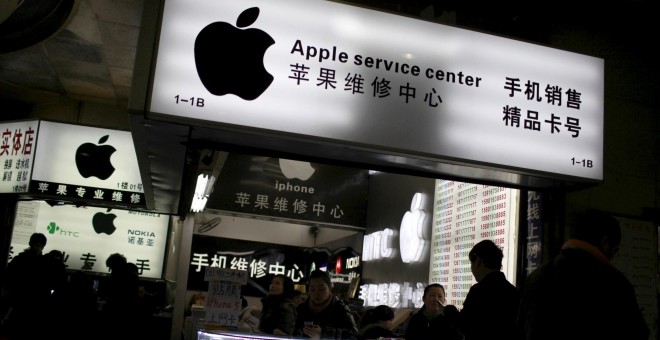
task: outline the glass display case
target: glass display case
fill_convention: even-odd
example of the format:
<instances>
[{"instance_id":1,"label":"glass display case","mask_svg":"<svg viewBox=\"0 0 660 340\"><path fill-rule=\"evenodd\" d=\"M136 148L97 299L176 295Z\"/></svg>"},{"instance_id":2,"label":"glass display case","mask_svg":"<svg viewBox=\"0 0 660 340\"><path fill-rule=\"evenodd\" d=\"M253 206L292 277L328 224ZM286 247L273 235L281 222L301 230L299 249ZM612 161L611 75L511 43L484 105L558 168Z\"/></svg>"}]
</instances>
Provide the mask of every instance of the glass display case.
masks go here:
<instances>
[{"instance_id":1,"label":"glass display case","mask_svg":"<svg viewBox=\"0 0 660 340\"><path fill-rule=\"evenodd\" d=\"M255 333L245 333L222 330L213 330L197 329L197 340L214 340L237 339L301 339L303 338L296 338L279 336L267 334Z\"/></svg>"}]
</instances>

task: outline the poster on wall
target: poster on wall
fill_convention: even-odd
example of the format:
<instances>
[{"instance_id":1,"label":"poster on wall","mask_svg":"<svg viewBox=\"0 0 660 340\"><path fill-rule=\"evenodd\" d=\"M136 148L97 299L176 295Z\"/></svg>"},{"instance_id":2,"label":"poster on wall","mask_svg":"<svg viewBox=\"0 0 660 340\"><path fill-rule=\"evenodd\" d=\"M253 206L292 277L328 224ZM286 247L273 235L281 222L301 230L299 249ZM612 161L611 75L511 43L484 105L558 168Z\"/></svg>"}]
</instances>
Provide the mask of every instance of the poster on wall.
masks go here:
<instances>
[{"instance_id":1,"label":"poster on wall","mask_svg":"<svg viewBox=\"0 0 660 340\"><path fill-rule=\"evenodd\" d=\"M278 158L231 153L228 157L206 205L206 209L235 212L253 215L262 215L292 220L322 222L328 224L364 228L367 207L368 177L368 170L343 167Z\"/></svg>"},{"instance_id":2,"label":"poster on wall","mask_svg":"<svg viewBox=\"0 0 660 340\"><path fill-rule=\"evenodd\" d=\"M51 205L43 201L19 201L17 206L10 249L9 261L20 252L29 247L29 238L34 233L42 233L48 238L44 253L54 250L62 251L67 269L89 271L108 274L109 270L104 263L113 252L123 254L128 261L137 264L140 277L160 279L162 276L164 257L170 219L168 215L138 211L87 207L78 208L72 205Z\"/></svg>"},{"instance_id":3,"label":"poster on wall","mask_svg":"<svg viewBox=\"0 0 660 340\"><path fill-rule=\"evenodd\" d=\"M475 284L468 255L473 246L484 239L490 239L502 248L504 255L502 271L510 282L515 285L516 279L516 272L519 190L515 189L445 180L436 180L436 192L432 226L431 259L429 271L429 281L443 284L447 289L447 303L455 305L460 309L471 286Z\"/></svg>"},{"instance_id":4,"label":"poster on wall","mask_svg":"<svg viewBox=\"0 0 660 340\"><path fill-rule=\"evenodd\" d=\"M2 175L0 183L0 193L24 193L28 191L32 170L39 121L26 121L22 122L4 122L0 124L1 139L0 144L0 161L2 165Z\"/></svg>"}]
</instances>

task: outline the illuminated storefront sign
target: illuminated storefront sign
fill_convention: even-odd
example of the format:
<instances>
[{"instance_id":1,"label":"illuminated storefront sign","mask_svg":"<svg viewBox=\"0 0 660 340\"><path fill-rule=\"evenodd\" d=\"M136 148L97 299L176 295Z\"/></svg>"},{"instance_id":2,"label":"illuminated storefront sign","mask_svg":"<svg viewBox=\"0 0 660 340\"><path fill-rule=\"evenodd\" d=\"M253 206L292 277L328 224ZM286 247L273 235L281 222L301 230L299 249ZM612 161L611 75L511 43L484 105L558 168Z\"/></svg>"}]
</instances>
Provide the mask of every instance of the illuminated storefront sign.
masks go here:
<instances>
[{"instance_id":1,"label":"illuminated storefront sign","mask_svg":"<svg viewBox=\"0 0 660 340\"><path fill-rule=\"evenodd\" d=\"M88 207L80 208L70 205L60 205L52 206L43 201L20 201L17 206L11 244L10 259L28 247L30 235L36 232L46 234L47 242L44 253L55 249L64 252L64 259L67 269L109 273L104 261L113 253L120 253L138 266L140 276L150 278L161 278L170 218L166 215L137 211Z\"/></svg>"},{"instance_id":2,"label":"illuminated storefront sign","mask_svg":"<svg viewBox=\"0 0 660 340\"><path fill-rule=\"evenodd\" d=\"M504 257L502 270L509 281L515 284L518 217L518 207L519 191L514 189L443 180L436 180L436 188L435 203L432 226L431 259L429 277L430 282L442 283L447 289L447 303L455 305L460 308L470 287L476 282L471 272L468 254L474 245L484 239L490 239L503 249Z\"/></svg>"},{"instance_id":3,"label":"illuminated storefront sign","mask_svg":"<svg viewBox=\"0 0 660 340\"><path fill-rule=\"evenodd\" d=\"M35 194L68 200L83 200L117 204L123 207L132 207L141 208L145 206L143 188L131 132L84 126L40 121L34 165L29 191Z\"/></svg>"},{"instance_id":4,"label":"illuminated storefront sign","mask_svg":"<svg viewBox=\"0 0 660 340\"><path fill-rule=\"evenodd\" d=\"M153 83L148 111L158 117L165 115L187 122L193 120L265 132L269 134L382 150L394 150L405 155L429 155L472 163L487 164L594 180L602 180L603 164L604 60L561 50L330 1L276 0L256 0L249 3L226 0L168 0L164 4Z\"/></svg>"},{"instance_id":5,"label":"illuminated storefront sign","mask_svg":"<svg viewBox=\"0 0 660 340\"><path fill-rule=\"evenodd\" d=\"M204 272L210 267L215 268L245 271L250 283L245 289L245 294L251 296L260 296L266 294L273 274L281 274L290 277L294 283L305 283L310 271L317 269L328 271L333 282L339 284L345 284L346 289L353 278L360 277L360 255L348 247L331 250L326 248L313 248L299 247L200 235L196 234L193 237L187 287L191 290L205 290Z\"/></svg>"},{"instance_id":6,"label":"illuminated storefront sign","mask_svg":"<svg viewBox=\"0 0 660 340\"><path fill-rule=\"evenodd\" d=\"M28 187L31 176L36 138L36 132L38 128L39 121L27 121L25 122L5 122L0 125L0 130L2 134L0 138L0 161L2 165L2 175L0 183L0 193L23 193L28 191Z\"/></svg>"}]
</instances>

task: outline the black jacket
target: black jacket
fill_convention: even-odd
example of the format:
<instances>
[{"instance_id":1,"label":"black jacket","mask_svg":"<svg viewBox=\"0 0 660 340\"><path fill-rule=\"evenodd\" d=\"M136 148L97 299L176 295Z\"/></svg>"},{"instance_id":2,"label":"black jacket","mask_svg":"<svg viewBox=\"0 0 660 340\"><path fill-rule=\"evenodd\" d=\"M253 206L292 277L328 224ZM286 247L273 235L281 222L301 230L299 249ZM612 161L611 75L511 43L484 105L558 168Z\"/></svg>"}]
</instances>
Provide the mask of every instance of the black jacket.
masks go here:
<instances>
[{"instance_id":1,"label":"black jacket","mask_svg":"<svg viewBox=\"0 0 660 340\"><path fill-rule=\"evenodd\" d=\"M462 335L458 331L445 315L440 314L432 319L430 319L423 313L425 307L423 307L410 318L404 337L408 340L424 340L428 339L439 340L458 340L462 339Z\"/></svg>"},{"instance_id":2,"label":"black jacket","mask_svg":"<svg viewBox=\"0 0 660 340\"><path fill-rule=\"evenodd\" d=\"M275 329L279 329L289 335L293 334L293 329L296 318L296 310L291 300L282 296L267 296L262 299L262 312L259 325L260 330L265 333L272 334Z\"/></svg>"},{"instance_id":3,"label":"black jacket","mask_svg":"<svg viewBox=\"0 0 660 340\"><path fill-rule=\"evenodd\" d=\"M341 339L355 339L358 333L358 329L352 313L346 304L334 295L329 305L320 313L313 313L310 309L308 300L299 305L297 309L297 315L294 333L295 337L306 337L303 332L304 322L313 322L322 328L322 333L321 338L335 338L336 332L341 332Z\"/></svg>"},{"instance_id":4,"label":"black jacket","mask_svg":"<svg viewBox=\"0 0 660 340\"><path fill-rule=\"evenodd\" d=\"M456 324L465 336L465 340L513 339L516 334L515 327L520 297L518 289L510 283L502 272L498 271L486 275L482 280L471 287L465 299L462 310L460 311L459 320Z\"/></svg>"},{"instance_id":5,"label":"black jacket","mask_svg":"<svg viewBox=\"0 0 660 340\"><path fill-rule=\"evenodd\" d=\"M633 287L624 275L614 267L609 262L595 247L582 243L569 240L554 260L541 266L529 275L524 286L519 317L519 325L522 329L524 338L529 340L562 339L574 340L583 339L614 340L618 339L635 340L648 340L649 332L637 302Z\"/></svg>"}]
</instances>

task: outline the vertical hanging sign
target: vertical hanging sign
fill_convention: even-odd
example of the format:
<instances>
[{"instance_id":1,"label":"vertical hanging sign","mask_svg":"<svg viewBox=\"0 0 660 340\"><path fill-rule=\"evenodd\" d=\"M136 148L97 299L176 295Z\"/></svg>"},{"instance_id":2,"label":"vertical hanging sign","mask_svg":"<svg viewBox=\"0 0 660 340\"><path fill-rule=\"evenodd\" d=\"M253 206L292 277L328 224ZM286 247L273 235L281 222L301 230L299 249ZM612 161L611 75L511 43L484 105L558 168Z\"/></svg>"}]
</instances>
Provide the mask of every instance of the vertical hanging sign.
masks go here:
<instances>
[{"instance_id":1,"label":"vertical hanging sign","mask_svg":"<svg viewBox=\"0 0 660 340\"><path fill-rule=\"evenodd\" d=\"M543 226L542 219L542 197L540 193L531 190L528 194L527 234L526 245L526 274L528 275L541 264L543 260L542 255Z\"/></svg>"}]
</instances>

